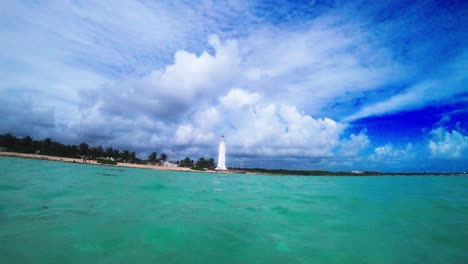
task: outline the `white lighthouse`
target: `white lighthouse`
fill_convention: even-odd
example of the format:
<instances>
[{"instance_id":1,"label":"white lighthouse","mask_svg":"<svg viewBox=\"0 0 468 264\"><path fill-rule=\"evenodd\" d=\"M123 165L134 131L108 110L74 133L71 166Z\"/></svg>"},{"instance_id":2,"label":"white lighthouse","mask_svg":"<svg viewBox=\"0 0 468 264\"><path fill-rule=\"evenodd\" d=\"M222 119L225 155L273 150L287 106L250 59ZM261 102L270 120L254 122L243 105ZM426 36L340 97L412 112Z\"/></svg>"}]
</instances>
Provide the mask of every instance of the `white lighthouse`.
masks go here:
<instances>
[{"instance_id":1,"label":"white lighthouse","mask_svg":"<svg viewBox=\"0 0 468 264\"><path fill-rule=\"evenodd\" d=\"M227 170L225 163L225 140L224 136L222 136L220 141L219 150L218 160L217 167L214 169L219 170Z\"/></svg>"}]
</instances>

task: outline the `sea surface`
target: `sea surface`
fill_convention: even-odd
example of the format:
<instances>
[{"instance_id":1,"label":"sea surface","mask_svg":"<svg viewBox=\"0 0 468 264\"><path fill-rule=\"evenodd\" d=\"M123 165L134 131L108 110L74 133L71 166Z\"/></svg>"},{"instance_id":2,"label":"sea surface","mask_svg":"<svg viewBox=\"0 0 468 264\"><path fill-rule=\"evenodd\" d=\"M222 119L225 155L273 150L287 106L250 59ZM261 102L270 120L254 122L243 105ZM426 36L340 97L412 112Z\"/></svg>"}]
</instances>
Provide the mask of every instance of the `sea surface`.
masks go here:
<instances>
[{"instance_id":1,"label":"sea surface","mask_svg":"<svg viewBox=\"0 0 468 264\"><path fill-rule=\"evenodd\" d=\"M47 161L0 157L0 263L468 263L468 177L454 176L386 177L335 177L263 176L162 171L77 164Z\"/></svg>"}]
</instances>

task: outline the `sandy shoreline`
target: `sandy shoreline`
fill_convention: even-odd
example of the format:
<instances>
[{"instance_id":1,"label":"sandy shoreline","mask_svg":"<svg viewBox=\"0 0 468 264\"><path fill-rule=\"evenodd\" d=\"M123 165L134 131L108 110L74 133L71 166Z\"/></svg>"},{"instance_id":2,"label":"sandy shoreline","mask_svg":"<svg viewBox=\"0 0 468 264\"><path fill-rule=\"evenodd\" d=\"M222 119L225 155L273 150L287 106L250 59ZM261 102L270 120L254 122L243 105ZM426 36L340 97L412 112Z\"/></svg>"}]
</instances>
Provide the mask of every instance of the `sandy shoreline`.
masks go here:
<instances>
[{"instance_id":1,"label":"sandy shoreline","mask_svg":"<svg viewBox=\"0 0 468 264\"><path fill-rule=\"evenodd\" d=\"M136 164L124 163L120 163L120 162L116 165L107 165L99 164L94 160L88 160L84 163L81 159L70 158L44 155L30 154L21 153L13 152L0 152L0 156L13 157L22 158L37 159L42 160L57 161L73 163L101 165L102 166L114 166L134 168L138 168L158 170L182 171L187 171L196 172L189 168L177 167L171 167L151 165ZM214 171L206 171L209 172L216 172Z\"/></svg>"}]
</instances>

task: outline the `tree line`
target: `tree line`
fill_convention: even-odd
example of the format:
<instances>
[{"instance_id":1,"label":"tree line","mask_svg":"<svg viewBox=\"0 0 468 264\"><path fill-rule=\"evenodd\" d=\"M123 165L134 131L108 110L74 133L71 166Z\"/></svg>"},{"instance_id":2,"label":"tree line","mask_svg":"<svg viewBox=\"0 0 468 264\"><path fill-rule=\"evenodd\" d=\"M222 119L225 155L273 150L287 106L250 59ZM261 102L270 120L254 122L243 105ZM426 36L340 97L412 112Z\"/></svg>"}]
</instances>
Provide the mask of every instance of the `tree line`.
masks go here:
<instances>
[{"instance_id":1,"label":"tree line","mask_svg":"<svg viewBox=\"0 0 468 264\"><path fill-rule=\"evenodd\" d=\"M160 165L167 161L168 157L165 153L158 154L157 152L153 152L148 156L146 160L138 158L135 151L125 150L121 150L112 147L92 146L84 142L78 145L68 144L63 144L48 138L40 140L36 140L29 136L20 138L10 133L6 133L0 136L0 150L2 151L23 153L54 156L72 158L84 158L92 160L105 161L101 163L114 164L106 161L111 161L127 163L143 164ZM196 169L211 169L215 168L214 158L206 159L202 157L196 162L187 157L182 160L174 162L179 166L184 167L188 167Z\"/></svg>"},{"instance_id":2,"label":"tree line","mask_svg":"<svg viewBox=\"0 0 468 264\"><path fill-rule=\"evenodd\" d=\"M111 159L115 161L127 163L136 163L145 164L146 162L138 158L135 151L125 150L121 150L111 147L104 148L101 146L91 146L84 142L77 145L69 144L63 144L48 138L40 140L36 140L29 136L19 138L9 133L0 135L0 147L6 148L3 151L55 156L73 158L85 158L94 160L102 158Z\"/></svg>"},{"instance_id":3,"label":"tree line","mask_svg":"<svg viewBox=\"0 0 468 264\"><path fill-rule=\"evenodd\" d=\"M203 157L199 158L196 162L188 157L185 157L184 159L178 162L178 165L181 167L188 167L193 169L196 170L214 169L216 166L216 165L213 158L210 158L206 159Z\"/></svg>"}]
</instances>

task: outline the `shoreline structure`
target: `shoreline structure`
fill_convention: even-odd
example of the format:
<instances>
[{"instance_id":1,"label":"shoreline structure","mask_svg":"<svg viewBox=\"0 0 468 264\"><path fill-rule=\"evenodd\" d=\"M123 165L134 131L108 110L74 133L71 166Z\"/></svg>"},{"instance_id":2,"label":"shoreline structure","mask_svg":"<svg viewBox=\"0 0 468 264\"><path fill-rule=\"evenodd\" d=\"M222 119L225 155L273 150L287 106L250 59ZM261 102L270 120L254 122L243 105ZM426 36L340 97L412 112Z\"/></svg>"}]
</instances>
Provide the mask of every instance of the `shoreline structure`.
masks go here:
<instances>
[{"instance_id":1,"label":"shoreline structure","mask_svg":"<svg viewBox=\"0 0 468 264\"><path fill-rule=\"evenodd\" d=\"M114 166L132 168L148 169L157 170L176 171L189 172L206 173L229 174L236 174L240 173L244 174L261 175L269 175L273 176L277 175L304 176L355 176L363 177L394 176L438 176L451 175L466 176L467 172L455 172L451 173L439 172L423 172L401 173L395 173L383 172L377 175L355 174L351 172L343 172L339 173L327 172L331 174L310 175L296 174L288 174L288 170L285 170L285 174L271 173L260 171L259 172L247 171L242 172L235 170L220 171L212 170L199 171L184 167L172 167L156 165L135 164L118 162L117 165L112 165L100 164L93 160L88 160L85 162L81 159L45 155L21 153L15 152L8 152L0 151L0 156L31 159L55 161L82 164L88 164L102 166Z\"/></svg>"}]
</instances>

